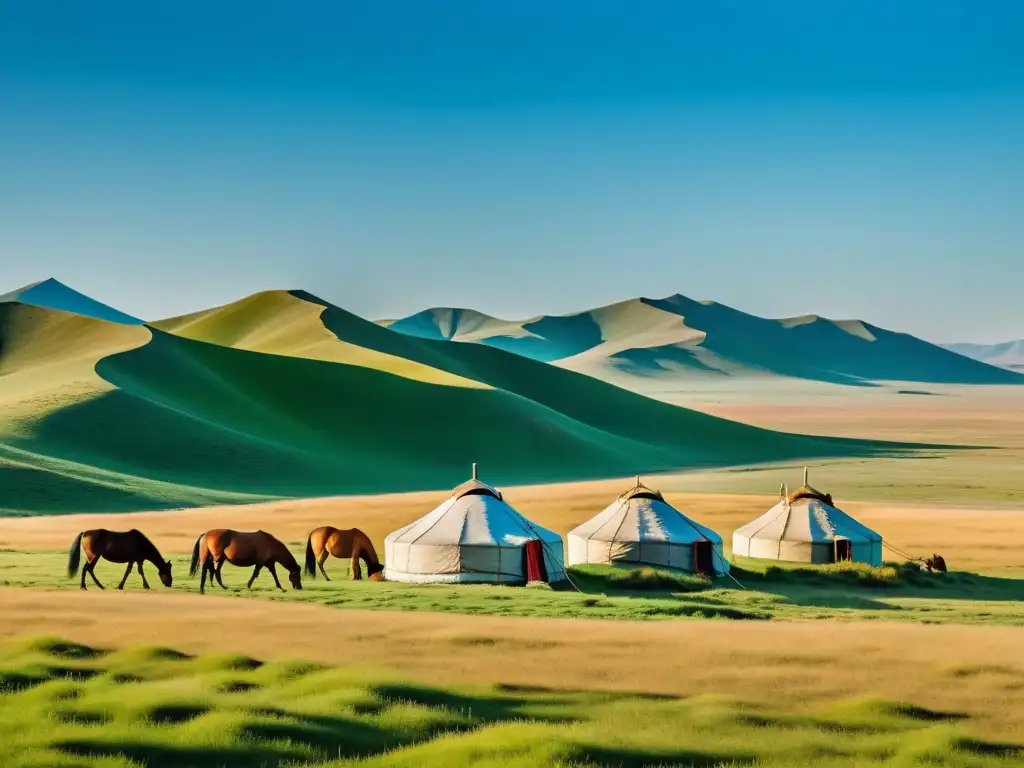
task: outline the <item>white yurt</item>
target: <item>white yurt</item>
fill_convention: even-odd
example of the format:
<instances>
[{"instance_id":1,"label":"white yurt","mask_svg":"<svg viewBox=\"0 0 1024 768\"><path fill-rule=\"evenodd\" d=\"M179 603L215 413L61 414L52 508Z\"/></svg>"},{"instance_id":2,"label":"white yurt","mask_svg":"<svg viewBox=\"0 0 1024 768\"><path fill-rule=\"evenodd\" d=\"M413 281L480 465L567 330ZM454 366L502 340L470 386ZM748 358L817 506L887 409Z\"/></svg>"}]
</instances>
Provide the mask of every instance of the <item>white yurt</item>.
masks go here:
<instances>
[{"instance_id":1,"label":"white yurt","mask_svg":"<svg viewBox=\"0 0 1024 768\"><path fill-rule=\"evenodd\" d=\"M530 521L505 502L499 490L479 481L474 463L472 479L456 488L449 498L427 515L388 535L385 540L385 579L392 581L419 583L497 583L522 584L531 581L559 582L566 579L562 540L559 535Z\"/></svg>"},{"instance_id":2,"label":"white yurt","mask_svg":"<svg viewBox=\"0 0 1024 768\"><path fill-rule=\"evenodd\" d=\"M835 506L831 495L820 492L809 485L806 467L803 486L790 495L783 484L778 503L766 513L734 532L732 548L733 555L806 563L828 563L848 560L877 566L882 564L882 537Z\"/></svg>"},{"instance_id":3,"label":"white yurt","mask_svg":"<svg viewBox=\"0 0 1024 768\"><path fill-rule=\"evenodd\" d=\"M621 495L599 514L568 533L568 561L570 565L589 563L604 564L646 564L722 576L729 572L729 564L723 553L723 539L718 533L693 521L666 502L660 492L644 486L638 476L635 486Z\"/></svg>"}]
</instances>

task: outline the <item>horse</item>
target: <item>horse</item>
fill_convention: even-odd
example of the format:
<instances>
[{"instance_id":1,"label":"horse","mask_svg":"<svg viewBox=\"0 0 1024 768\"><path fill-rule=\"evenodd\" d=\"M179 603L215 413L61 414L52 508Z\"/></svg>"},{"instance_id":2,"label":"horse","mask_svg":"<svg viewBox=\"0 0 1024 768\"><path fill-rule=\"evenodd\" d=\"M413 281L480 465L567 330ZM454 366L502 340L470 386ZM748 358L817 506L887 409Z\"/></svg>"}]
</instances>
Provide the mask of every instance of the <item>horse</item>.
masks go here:
<instances>
[{"instance_id":1,"label":"horse","mask_svg":"<svg viewBox=\"0 0 1024 768\"><path fill-rule=\"evenodd\" d=\"M112 531L104 529L82 531L76 537L69 550L68 577L74 577L78 572L82 549L86 550L86 562L81 575L81 590L87 590L85 580L87 572L99 589L105 589L98 580L94 571L97 561L102 557L114 563L127 563L127 569L117 589L123 590L127 579L136 563L145 589L150 589L143 568L144 562L148 560L154 564L157 569L159 577L165 587L172 587L171 563L163 559L158 550L146 536L136 529L125 532Z\"/></svg>"},{"instance_id":2,"label":"horse","mask_svg":"<svg viewBox=\"0 0 1024 768\"><path fill-rule=\"evenodd\" d=\"M194 577L201 564L202 570L200 593L204 593L207 576L226 589L220 573L225 561L240 567L256 566L246 586L250 588L264 566L269 570L279 590L285 591L278 578L275 566L278 562L288 570L290 583L294 589L301 590L301 569L294 557L282 542L262 530L254 532L241 532L225 529L215 529L205 533L198 538L193 549L189 575Z\"/></svg>"},{"instance_id":3,"label":"horse","mask_svg":"<svg viewBox=\"0 0 1024 768\"><path fill-rule=\"evenodd\" d=\"M925 566L929 572L936 571L943 573L947 572L947 567L944 558L940 555L934 553L931 557L927 558L923 561Z\"/></svg>"},{"instance_id":4,"label":"horse","mask_svg":"<svg viewBox=\"0 0 1024 768\"><path fill-rule=\"evenodd\" d=\"M384 566L380 562L370 538L359 529L339 529L329 526L323 526L312 531L307 540L305 555L305 573L315 579L317 567L326 580L331 581L323 565L330 554L338 558L351 558L351 579L356 580L363 578L359 560L365 561L370 580L379 581L383 579Z\"/></svg>"}]
</instances>

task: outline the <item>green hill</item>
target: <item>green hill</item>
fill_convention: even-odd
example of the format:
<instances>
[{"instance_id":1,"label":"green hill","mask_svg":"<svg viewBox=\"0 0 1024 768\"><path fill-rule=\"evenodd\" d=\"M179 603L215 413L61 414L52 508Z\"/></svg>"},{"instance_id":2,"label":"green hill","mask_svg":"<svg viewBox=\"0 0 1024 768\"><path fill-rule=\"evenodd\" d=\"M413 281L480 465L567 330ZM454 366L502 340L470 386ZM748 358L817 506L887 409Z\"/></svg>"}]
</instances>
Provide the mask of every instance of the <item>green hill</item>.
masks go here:
<instances>
[{"instance_id":1,"label":"green hill","mask_svg":"<svg viewBox=\"0 0 1024 768\"><path fill-rule=\"evenodd\" d=\"M0 424L0 509L21 514L154 508L266 498L444 488L463 479L470 461L479 461L496 484L547 482L831 455L869 455L898 449L890 445L789 435L751 427L658 402L579 374L488 346L415 338L372 323L302 292L272 292L215 310L146 327L132 327L16 304L3 317L0 350L0 399L14 415Z\"/></svg>"}]
</instances>

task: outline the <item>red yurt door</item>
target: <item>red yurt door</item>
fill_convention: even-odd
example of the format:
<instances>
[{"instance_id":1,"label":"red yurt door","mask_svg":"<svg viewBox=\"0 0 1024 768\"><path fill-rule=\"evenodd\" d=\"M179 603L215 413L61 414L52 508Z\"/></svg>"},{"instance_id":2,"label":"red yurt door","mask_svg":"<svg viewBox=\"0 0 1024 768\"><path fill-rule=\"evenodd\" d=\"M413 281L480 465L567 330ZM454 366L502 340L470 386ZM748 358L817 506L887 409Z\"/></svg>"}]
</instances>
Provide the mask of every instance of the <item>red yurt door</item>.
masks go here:
<instances>
[{"instance_id":1,"label":"red yurt door","mask_svg":"<svg viewBox=\"0 0 1024 768\"><path fill-rule=\"evenodd\" d=\"M527 582L539 581L548 582L548 576L544 562L543 551L543 543L539 540L531 540L526 543L524 547L524 572Z\"/></svg>"}]
</instances>

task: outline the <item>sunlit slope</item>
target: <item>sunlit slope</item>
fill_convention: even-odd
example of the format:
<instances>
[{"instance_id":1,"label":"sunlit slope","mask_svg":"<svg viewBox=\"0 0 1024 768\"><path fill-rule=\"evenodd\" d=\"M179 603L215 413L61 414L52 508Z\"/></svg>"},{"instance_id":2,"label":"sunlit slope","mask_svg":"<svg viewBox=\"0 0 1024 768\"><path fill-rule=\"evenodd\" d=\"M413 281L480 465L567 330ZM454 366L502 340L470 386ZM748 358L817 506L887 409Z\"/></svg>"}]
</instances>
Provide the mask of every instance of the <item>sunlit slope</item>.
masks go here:
<instances>
[{"instance_id":1,"label":"sunlit slope","mask_svg":"<svg viewBox=\"0 0 1024 768\"><path fill-rule=\"evenodd\" d=\"M143 345L150 339L150 331L143 326L112 323L67 312L14 302L2 302L0 306L0 405L5 413L0 422L0 432L14 429L17 423L66 404L110 389L111 385L96 374L94 368L97 361L112 354Z\"/></svg>"},{"instance_id":2,"label":"sunlit slope","mask_svg":"<svg viewBox=\"0 0 1024 768\"><path fill-rule=\"evenodd\" d=\"M321 307L301 299L286 291L265 291L224 306L154 323L153 327L184 337L219 345L252 351L361 366L389 372L420 381L457 386L480 387L479 383L453 376L442 371L372 349L344 343L326 329L320 320Z\"/></svg>"},{"instance_id":3,"label":"sunlit slope","mask_svg":"<svg viewBox=\"0 0 1024 768\"><path fill-rule=\"evenodd\" d=\"M519 322L499 320L468 310L432 309L392 323L388 327L414 337L469 342L505 349L530 358L630 385L622 374L646 378L671 377L682 381L711 378L750 379L776 377L853 385L892 381L962 384L1021 384L1024 377L962 356L909 335L896 333L856 320L831 320L814 315L777 319L757 317L714 302L700 302L676 295L663 299L637 299L570 315L541 317Z\"/></svg>"}]
</instances>

